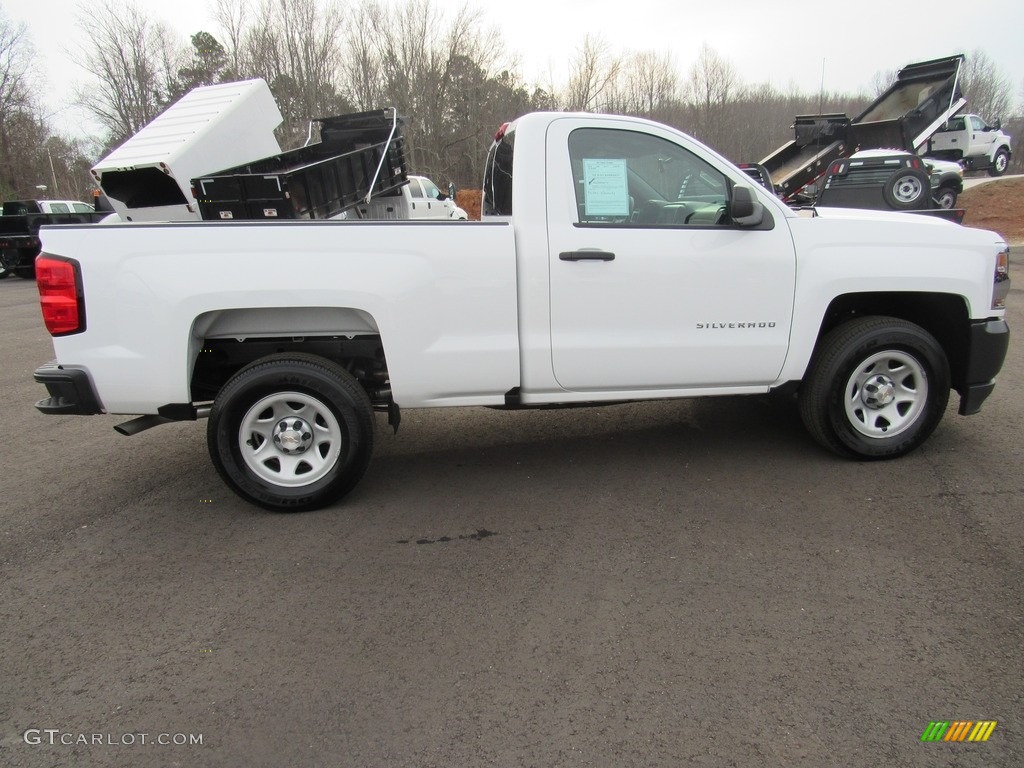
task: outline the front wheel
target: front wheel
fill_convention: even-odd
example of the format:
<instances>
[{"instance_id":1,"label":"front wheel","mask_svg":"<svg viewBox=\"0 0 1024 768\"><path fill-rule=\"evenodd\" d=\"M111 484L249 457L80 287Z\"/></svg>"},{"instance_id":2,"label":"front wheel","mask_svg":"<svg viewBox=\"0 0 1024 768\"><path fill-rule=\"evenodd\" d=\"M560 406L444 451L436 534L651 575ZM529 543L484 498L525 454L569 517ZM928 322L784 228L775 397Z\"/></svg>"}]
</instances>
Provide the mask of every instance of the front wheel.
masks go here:
<instances>
[{"instance_id":1,"label":"front wheel","mask_svg":"<svg viewBox=\"0 0 1024 768\"><path fill-rule=\"evenodd\" d=\"M288 353L266 357L237 372L220 391L210 412L207 440L210 456L221 478L242 498L270 510L289 512L321 508L341 498L357 484L368 467L373 448L374 426L372 406L364 390L348 372L331 361L308 354Z\"/></svg>"},{"instance_id":2,"label":"front wheel","mask_svg":"<svg viewBox=\"0 0 1024 768\"><path fill-rule=\"evenodd\" d=\"M943 416L949 398L950 378L948 359L933 335L913 323L890 317L867 317L853 320L831 331L821 342L800 391L801 416L809 432L820 444L838 454L858 459L883 459L901 457L918 447L934 430Z\"/></svg>"},{"instance_id":3,"label":"front wheel","mask_svg":"<svg viewBox=\"0 0 1024 768\"><path fill-rule=\"evenodd\" d=\"M938 190L934 197L935 202L938 207L944 209L951 209L955 207L958 195L955 189L951 187L943 187Z\"/></svg>"},{"instance_id":4,"label":"front wheel","mask_svg":"<svg viewBox=\"0 0 1024 768\"><path fill-rule=\"evenodd\" d=\"M1009 154L1005 148L1000 148L994 156L989 171L989 175L993 177L999 177L1007 172L1009 161Z\"/></svg>"}]
</instances>

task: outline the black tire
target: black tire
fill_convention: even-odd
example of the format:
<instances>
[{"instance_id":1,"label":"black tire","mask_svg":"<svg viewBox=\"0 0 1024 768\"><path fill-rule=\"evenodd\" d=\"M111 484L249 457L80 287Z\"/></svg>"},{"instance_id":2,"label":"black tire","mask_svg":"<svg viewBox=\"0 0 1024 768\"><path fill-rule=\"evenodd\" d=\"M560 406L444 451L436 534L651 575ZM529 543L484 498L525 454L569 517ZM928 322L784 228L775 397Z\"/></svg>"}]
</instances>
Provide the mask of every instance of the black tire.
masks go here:
<instances>
[{"instance_id":1,"label":"black tire","mask_svg":"<svg viewBox=\"0 0 1024 768\"><path fill-rule=\"evenodd\" d=\"M1009 163L1009 153L1005 148L1001 148L996 151L991 164L988 170L989 175L993 177L999 177L1006 173Z\"/></svg>"},{"instance_id":2,"label":"black tire","mask_svg":"<svg viewBox=\"0 0 1024 768\"><path fill-rule=\"evenodd\" d=\"M925 172L912 168L905 168L895 171L886 182L883 188L883 196L887 204L895 210L918 210L927 207L926 203L930 194L930 184L928 176Z\"/></svg>"},{"instance_id":3,"label":"black tire","mask_svg":"<svg viewBox=\"0 0 1024 768\"><path fill-rule=\"evenodd\" d=\"M353 489L367 469L373 452L374 428L373 410L368 397L356 380L340 366L321 357L299 353L284 353L263 358L240 370L220 390L210 412L207 437L209 453L219 474L238 496L267 509L284 512L307 511L329 505Z\"/></svg>"},{"instance_id":4,"label":"black tire","mask_svg":"<svg viewBox=\"0 0 1024 768\"><path fill-rule=\"evenodd\" d=\"M914 450L933 432L944 414L949 399L950 375L947 357L935 338L920 326L896 318L877 316L855 319L832 330L820 342L800 390L799 404L804 424L814 439L829 450L846 457L871 460L896 458Z\"/></svg>"},{"instance_id":5,"label":"black tire","mask_svg":"<svg viewBox=\"0 0 1024 768\"><path fill-rule=\"evenodd\" d=\"M12 275L12 272L7 268L0 265L0 280L6 279Z\"/></svg>"},{"instance_id":6,"label":"black tire","mask_svg":"<svg viewBox=\"0 0 1024 768\"><path fill-rule=\"evenodd\" d=\"M936 191L934 198L935 203L939 208L946 209L951 209L955 207L958 196L957 191L951 187L943 187Z\"/></svg>"}]
</instances>

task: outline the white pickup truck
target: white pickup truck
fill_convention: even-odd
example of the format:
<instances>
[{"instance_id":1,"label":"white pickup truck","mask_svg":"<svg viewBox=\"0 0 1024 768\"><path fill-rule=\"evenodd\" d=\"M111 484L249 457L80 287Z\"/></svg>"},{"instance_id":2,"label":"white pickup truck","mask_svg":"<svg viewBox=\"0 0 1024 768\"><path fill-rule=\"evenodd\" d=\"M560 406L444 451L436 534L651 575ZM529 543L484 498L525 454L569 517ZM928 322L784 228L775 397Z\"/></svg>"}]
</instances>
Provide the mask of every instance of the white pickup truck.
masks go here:
<instances>
[{"instance_id":1,"label":"white pickup truck","mask_svg":"<svg viewBox=\"0 0 1024 768\"><path fill-rule=\"evenodd\" d=\"M501 128L487 158L482 222L358 221L147 223L45 229L37 269L42 311L58 358L34 373L50 394L36 406L48 414L141 413L117 429L128 435L164 422L208 416L208 446L213 463L232 490L255 504L286 512L331 504L357 485L371 458L377 410L397 429L403 409L451 406L523 408L650 399L795 391L809 433L826 448L853 459L895 458L919 446L940 423L951 389L960 394L960 414L976 413L991 392L1009 343L1004 304L1009 289L1007 244L997 234L911 214L833 209L795 212L717 153L674 129L641 119L589 114L531 114Z\"/></svg>"},{"instance_id":2,"label":"white pickup truck","mask_svg":"<svg viewBox=\"0 0 1024 768\"><path fill-rule=\"evenodd\" d=\"M456 204L454 199L442 191L428 177L409 175L408 182L389 195L384 195L359 204L351 211L344 212L339 218L351 219L398 220L408 219L421 220L468 220L467 212Z\"/></svg>"}]
</instances>

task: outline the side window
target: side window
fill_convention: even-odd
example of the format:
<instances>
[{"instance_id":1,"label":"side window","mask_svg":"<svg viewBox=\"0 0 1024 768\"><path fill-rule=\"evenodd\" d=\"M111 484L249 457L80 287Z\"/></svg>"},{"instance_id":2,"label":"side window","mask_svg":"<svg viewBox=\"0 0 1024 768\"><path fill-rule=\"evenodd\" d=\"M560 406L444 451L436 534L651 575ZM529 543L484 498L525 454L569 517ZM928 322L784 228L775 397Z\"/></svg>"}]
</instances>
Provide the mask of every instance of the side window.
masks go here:
<instances>
[{"instance_id":1,"label":"side window","mask_svg":"<svg viewBox=\"0 0 1024 768\"><path fill-rule=\"evenodd\" d=\"M419 179L410 179L409 182L410 193L413 199L421 199L424 197L421 185Z\"/></svg>"},{"instance_id":2,"label":"side window","mask_svg":"<svg viewBox=\"0 0 1024 768\"><path fill-rule=\"evenodd\" d=\"M93 207L85 203L75 202L73 205L74 211L78 213L90 213L94 211Z\"/></svg>"},{"instance_id":3,"label":"side window","mask_svg":"<svg viewBox=\"0 0 1024 768\"><path fill-rule=\"evenodd\" d=\"M71 213L70 209L68 205L64 203L51 203L49 207L50 209L50 213L57 214L62 214Z\"/></svg>"},{"instance_id":4,"label":"side window","mask_svg":"<svg viewBox=\"0 0 1024 768\"><path fill-rule=\"evenodd\" d=\"M423 179L422 182L426 198L437 200L440 191L437 186L431 181L427 179Z\"/></svg>"},{"instance_id":5,"label":"side window","mask_svg":"<svg viewBox=\"0 0 1024 768\"><path fill-rule=\"evenodd\" d=\"M981 131L985 129L986 125L983 120L976 116L972 116L968 119L970 119L972 129L976 131Z\"/></svg>"},{"instance_id":6,"label":"side window","mask_svg":"<svg viewBox=\"0 0 1024 768\"><path fill-rule=\"evenodd\" d=\"M571 132L568 143L580 224L620 226L715 227L728 223L726 212L729 191L726 176L689 151L669 141L639 132L611 129L584 128Z\"/></svg>"}]
</instances>

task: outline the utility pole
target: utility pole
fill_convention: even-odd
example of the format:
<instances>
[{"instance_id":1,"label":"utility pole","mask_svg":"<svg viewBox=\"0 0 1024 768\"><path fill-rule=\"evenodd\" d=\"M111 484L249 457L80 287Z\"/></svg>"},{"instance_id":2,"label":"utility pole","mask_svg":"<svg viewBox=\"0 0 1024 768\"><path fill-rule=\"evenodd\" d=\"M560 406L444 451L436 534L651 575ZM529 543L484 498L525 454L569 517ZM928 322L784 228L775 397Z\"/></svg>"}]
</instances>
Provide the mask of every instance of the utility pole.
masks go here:
<instances>
[{"instance_id":1,"label":"utility pole","mask_svg":"<svg viewBox=\"0 0 1024 768\"><path fill-rule=\"evenodd\" d=\"M46 149L47 153L51 170L53 185L54 195L59 196L59 190L53 162L51 153L49 148Z\"/></svg>"}]
</instances>

